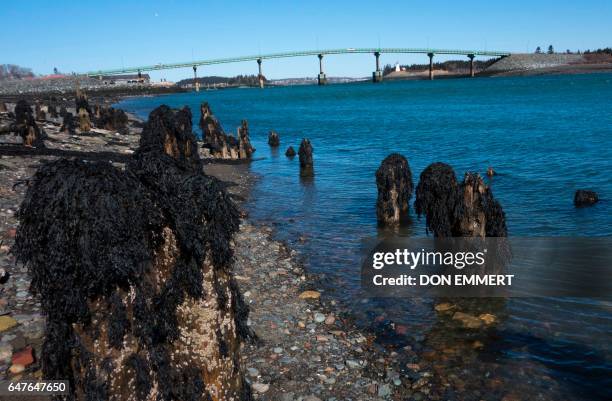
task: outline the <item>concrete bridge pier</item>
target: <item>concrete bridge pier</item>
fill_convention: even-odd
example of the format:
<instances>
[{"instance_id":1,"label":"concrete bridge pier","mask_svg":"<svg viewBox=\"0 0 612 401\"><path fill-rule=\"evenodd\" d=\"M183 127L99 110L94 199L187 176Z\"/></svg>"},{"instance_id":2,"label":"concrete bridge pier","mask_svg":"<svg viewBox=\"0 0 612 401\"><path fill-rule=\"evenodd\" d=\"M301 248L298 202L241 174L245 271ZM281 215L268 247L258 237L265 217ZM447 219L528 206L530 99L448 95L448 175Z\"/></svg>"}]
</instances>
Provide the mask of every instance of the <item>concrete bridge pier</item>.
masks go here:
<instances>
[{"instance_id":1,"label":"concrete bridge pier","mask_svg":"<svg viewBox=\"0 0 612 401\"><path fill-rule=\"evenodd\" d=\"M327 80L326 75L323 70L323 54L319 54L318 56L319 60L320 74L319 72L318 79L318 85L325 85L327 84Z\"/></svg>"},{"instance_id":2,"label":"concrete bridge pier","mask_svg":"<svg viewBox=\"0 0 612 401\"><path fill-rule=\"evenodd\" d=\"M470 60L470 77L474 77L474 61L475 55L473 54L468 54L467 56Z\"/></svg>"},{"instance_id":3,"label":"concrete bridge pier","mask_svg":"<svg viewBox=\"0 0 612 401\"><path fill-rule=\"evenodd\" d=\"M199 83L197 80L197 66L195 65L193 66L194 76L194 90L197 92L199 92Z\"/></svg>"},{"instance_id":4,"label":"concrete bridge pier","mask_svg":"<svg viewBox=\"0 0 612 401\"><path fill-rule=\"evenodd\" d=\"M434 53L428 53L429 61L429 79L432 80L433 80L434 76L433 71L433 59Z\"/></svg>"},{"instance_id":5,"label":"concrete bridge pier","mask_svg":"<svg viewBox=\"0 0 612 401\"><path fill-rule=\"evenodd\" d=\"M260 88L264 89L264 77L262 73L262 60L260 57L258 60L257 58L258 67L258 71L259 71L258 75L259 83Z\"/></svg>"},{"instance_id":6,"label":"concrete bridge pier","mask_svg":"<svg viewBox=\"0 0 612 401\"><path fill-rule=\"evenodd\" d=\"M373 81L374 83L378 83L383 81L383 73L381 69L380 68L380 63L379 59L380 55L380 52L376 52L374 53L376 60L376 69L373 73Z\"/></svg>"}]
</instances>

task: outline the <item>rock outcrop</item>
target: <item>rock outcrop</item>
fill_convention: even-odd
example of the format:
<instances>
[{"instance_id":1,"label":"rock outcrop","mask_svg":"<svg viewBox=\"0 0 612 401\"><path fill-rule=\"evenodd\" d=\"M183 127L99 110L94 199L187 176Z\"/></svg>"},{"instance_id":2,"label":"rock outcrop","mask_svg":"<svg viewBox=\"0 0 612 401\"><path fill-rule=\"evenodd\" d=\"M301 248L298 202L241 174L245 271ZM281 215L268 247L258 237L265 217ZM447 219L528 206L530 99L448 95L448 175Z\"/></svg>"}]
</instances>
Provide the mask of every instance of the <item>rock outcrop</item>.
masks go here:
<instances>
[{"instance_id":1,"label":"rock outcrop","mask_svg":"<svg viewBox=\"0 0 612 401\"><path fill-rule=\"evenodd\" d=\"M409 206L409 201L412 194L413 186L411 172L407 159L400 154L394 153L385 158L376 172L376 181L378 192L376 208L377 218L379 224L388 225L396 225L400 223L401 218L406 216Z\"/></svg>"},{"instance_id":2,"label":"rock outcrop","mask_svg":"<svg viewBox=\"0 0 612 401\"><path fill-rule=\"evenodd\" d=\"M218 181L203 174L191 127L191 112L187 109L176 111L162 106L152 112L142 134L140 147L124 171L106 162L86 162L62 159L44 164L36 173L18 214L20 222L13 251L29 270L32 277L32 289L40 298L47 322L41 360L45 379L70 379L71 399L158 400L247 400L250 392L239 366L239 341L250 336L246 322L248 310L242 300L231 272L232 254L231 238L238 228L238 212Z\"/></svg>"},{"instance_id":3,"label":"rock outcrop","mask_svg":"<svg viewBox=\"0 0 612 401\"><path fill-rule=\"evenodd\" d=\"M507 237L507 230L504 213L500 204L494 198L491 190L477 173L466 173L464 180L460 185L457 181L454 170L447 164L438 162L430 165L422 172L416 189L415 210L419 216L425 215L427 230L437 237Z\"/></svg>"},{"instance_id":4,"label":"rock outcrop","mask_svg":"<svg viewBox=\"0 0 612 401\"><path fill-rule=\"evenodd\" d=\"M298 152L300 164L300 176L305 177L309 177L314 176L313 157L313 149L309 139L304 138L301 143Z\"/></svg>"},{"instance_id":5,"label":"rock outcrop","mask_svg":"<svg viewBox=\"0 0 612 401\"><path fill-rule=\"evenodd\" d=\"M279 146L280 144L280 139L278 133L272 130L272 131L269 132L268 138L268 142L269 146L274 148Z\"/></svg>"},{"instance_id":6,"label":"rock outcrop","mask_svg":"<svg viewBox=\"0 0 612 401\"><path fill-rule=\"evenodd\" d=\"M594 191L590 190L576 190L574 197L574 205L577 207L591 206L598 202L599 200L598 194Z\"/></svg>"}]
</instances>

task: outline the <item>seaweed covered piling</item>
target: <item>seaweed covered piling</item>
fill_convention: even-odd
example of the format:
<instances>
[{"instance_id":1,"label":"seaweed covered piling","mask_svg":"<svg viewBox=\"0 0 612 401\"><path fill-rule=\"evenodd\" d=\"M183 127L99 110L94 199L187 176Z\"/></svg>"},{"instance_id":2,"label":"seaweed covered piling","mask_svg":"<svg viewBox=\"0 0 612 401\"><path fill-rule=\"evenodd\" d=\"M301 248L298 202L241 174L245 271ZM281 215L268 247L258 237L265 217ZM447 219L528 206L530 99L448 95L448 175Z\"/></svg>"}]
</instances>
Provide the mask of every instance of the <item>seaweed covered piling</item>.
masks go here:
<instances>
[{"instance_id":1,"label":"seaweed covered piling","mask_svg":"<svg viewBox=\"0 0 612 401\"><path fill-rule=\"evenodd\" d=\"M237 129L238 134L239 150L239 158L244 159L250 159L252 155L255 151L255 148L251 145L250 141L248 124L247 120L241 120L241 126Z\"/></svg>"},{"instance_id":2,"label":"seaweed covered piling","mask_svg":"<svg viewBox=\"0 0 612 401\"><path fill-rule=\"evenodd\" d=\"M74 117L72 113L68 112L64 109L63 110L63 114L61 114L62 118L62 124L60 128L60 132L65 132L70 134L71 135L75 135L76 133L76 122Z\"/></svg>"},{"instance_id":3,"label":"seaweed covered piling","mask_svg":"<svg viewBox=\"0 0 612 401\"><path fill-rule=\"evenodd\" d=\"M427 230L437 237L507 237L507 230L504 211L498 201L494 199L491 189L484 182L481 176L476 173L466 173L462 183L458 183L453 168L445 163L438 162L430 165L422 172L416 189L415 210L419 216L425 215Z\"/></svg>"},{"instance_id":4,"label":"seaweed covered piling","mask_svg":"<svg viewBox=\"0 0 612 401\"><path fill-rule=\"evenodd\" d=\"M594 191L590 190L585 190L581 189L576 191L574 197L574 203L575 207L580 207L591 206L598 202L599 198L598 194Z\"/></svg>"},{"instance_id":5,"label":"seaweed covered piling","mask_svg":"<svg viewBox=\"0 0 612 401\"><path fill-rule=\"evenodd\" d=\"M111 131L115 131L124 134L128 134L128 115L122 110L111 107L107 107L96 105L94 106L93 123L95 127Z\"/></svg>"},{"instance_id":6,"label":"seaweed covered piling","mask_svg":"<svg viewBox=\"0 0 612 401\"><path fill-rule=\"evenodd\" d=\"M268 139L268 143L270 147L274 148L279 146L280 144L280 138L277 132L276 132L272 130L272 131L269 132Z\"/></svg>"},{"instance_id":7,"label":"seaweed covered piling","mask_svg":"<svg viewBox=\"0 0 612 401\"><path fill-rule=\"evenodd\" d=\"M22 138L24 146L33 147L44 147L44 132L38 126L33 115L31 106L24 100L19 100L16 105L14 113L15 115L15 121L9 129Z\"/></svg>"},{"instance_id":8,"label":"seaweed covered piling","mask_svg":"<svg viewBox=\"0 0 612 401\"><path fill-rule=\"evenodd\" d=\"M301 143L298 151L300 166L300 177L309 177L314 176L313 157L313 148L308 138L304 138Z\"/></svg>"},{"instance_id":9,"label":"seaweed covered piling","mask_svg":"<svg viewBox=\"0 0 612 401\"><path fill-rule=\"evenodd\" d=\"M400 154L394 153L385 158L376 172L376 181L378 192L376 208L378 223L385 225L396 225L400 223L401 218L406 216L409 208L409 201L412 194L413 186L411 172L407 159Z\"/></svg>"},{"instance_id":10,"label":"seaweed covered piling","mask_svg":"<svg viewBox=\"0 0 612 401\"><path fill-rule=\"evenodd\" d=\"M42 359L44 377L50 379L70 378L75 399L160 400L245 400L250 398L250 390L239 370L239 341L252 335L246 324L248 309L242 300L231 272L233 253L230 240L238 228L238 211L218 181L203 174L192 131L190 109L174 110L162 105L152 112L142 134L139 148L124 171L105 162L90 163L62 159L44 164L36 173L18 214L20 222L13 250L32 275L32 291L39 295L47 320Z\"/></svg>"}]
</instances>

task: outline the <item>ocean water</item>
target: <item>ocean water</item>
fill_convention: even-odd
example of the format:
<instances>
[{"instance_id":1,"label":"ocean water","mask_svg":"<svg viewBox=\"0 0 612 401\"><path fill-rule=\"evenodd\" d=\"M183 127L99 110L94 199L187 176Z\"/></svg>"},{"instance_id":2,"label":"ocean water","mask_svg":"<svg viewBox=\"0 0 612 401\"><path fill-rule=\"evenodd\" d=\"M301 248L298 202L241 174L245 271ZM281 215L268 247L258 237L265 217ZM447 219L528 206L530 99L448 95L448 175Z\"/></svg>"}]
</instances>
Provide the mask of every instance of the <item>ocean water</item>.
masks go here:
<instances>
[{"instance_id":1,"label":"ocean water","mask_svg":"<svg viewBox=\"0 0 612 401\"><path fill-rule=\"evenodd\" d=\"M377 227L375 211L376 189L374 173L384 157L396 151L408 158L415 186L421 171L432 162L441 161L453 166L460 180L466 171L485 172L490 165L499 173L488 182L506 214L510 236L612 236L612 74L590 74L531 77L491 78L394 82L256 89L249 88L126 99L118 105L143 117L160 104L192 107L196 131L201 101L208 101L227 132L235 132L242 118L249 121L251 140L257 151L249 168L260 176L247 206L253 219L275 224L276 235L300 251L310 272L317 275L326 295L338 301L364 327L376 333L380 346L393 347L410 362L414 352L431 366L441 386L450 383L447 399L498 399L516 391L522 399L612 399L612 301L577 298L543 298L476 301L475 310L493 314L499 319L494 329L473 332L458 328L456 323L432 311L437 300L421 299L392 300L366 298L360 288L360 258L364 240L389 235ZM302 138L310 138L314 148L315 178L307 180L299 179L299 161L283 156L289 144L297 150ZM602 200L594 207L577 209L572 204L575 189L595 189ZM411 223L399 233L406 236L425 236L424 220L418 218L410 207ZM267 144L267 134L272 128L280 134L281 148L272 151Z\"/></svg>"}]
</instances>

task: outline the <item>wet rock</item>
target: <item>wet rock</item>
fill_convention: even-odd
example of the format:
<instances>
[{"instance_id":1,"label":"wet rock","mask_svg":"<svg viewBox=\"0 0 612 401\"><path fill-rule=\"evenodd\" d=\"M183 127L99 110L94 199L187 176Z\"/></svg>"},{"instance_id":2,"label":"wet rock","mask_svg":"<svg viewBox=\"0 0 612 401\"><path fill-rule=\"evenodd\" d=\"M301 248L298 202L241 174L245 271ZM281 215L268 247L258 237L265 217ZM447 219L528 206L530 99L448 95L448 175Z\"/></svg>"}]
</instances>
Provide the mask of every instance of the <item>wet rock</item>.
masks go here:
<instances>
[{"instance_id":1,"label":"wet rock","mask_svg":"<svg viewBox=\"0 0 612 401\"><path fill-rule=\"evenodd\" d=\"M385 225L396 225L400 223L400 219L406 215L408 211L410 198L412 194L413 187L410 167L406 158L400 154L394 153L385 158L376 172L376 182L378 191L378 195L376 207L377 218L379 223Z\"/></svg>"},{"instance_id":2,"label":"wet rock","mask_svg":"<svg viewBox=\"0 0 612 401\"><path fill-rule=\"evenodd\" d=\"M453 320L456 320L462 323L463 327L473 329L479 328L483 326L483 321L477 317L466 313L460 312L455 312L453 316Z\"/></svg>"},{"instance_id":3,"label":"wet rock","mask_svg":"<svg viewBox=\"0 0 612 401\"><path fill-rule=\"evenodd\" d=\"M496 322L497 320L496 316L488 313L485 313L478 316L485 324L490 325Z\"/></svg>"},{"instance_id":4,"label":"wet rock","mask_svg":"<svg viewBox=\"0 0 612 401\"><path fill-rule=\"evenodd\" d=\"M5 315L4 316L0 316L0 332L3 332L8 330L14 327L18 324L16 320L9 316Z\"/></svg>"},{"instance_id":5,"label":"wet rock","mask_svg":"<svg viewBox=\"0 0 612 401\"><path fill-rule=\"evenodd\" d=\"M10 372L11 373L15 375L24 372L26 367L22 365L18 364L12 364L9 370Z\"/></svg>"},{"instance_id":6,"label":"wet rock","mask_svg":"<svg viewBox=\"0 0 612 401\"><path fill-rule=\"evenodd\" d=\"M26 367L34 362L33 350L30 345L22 350L17 352L13 355L11 360L12 364L17 364L22 365Z\"/></svg>"},{"instance_id":7,"label":"wet rock","mask_svg":"<svg viewBox=\"0 0 612 401\"><path fill-rule=\"evenodd\" d=\"M594 191L590 190L576 190L574 197L574 205L577 207L591 206L598 202L599 200L598 194Z\"/></svg>"},{"instance_id":8,"label":"wet rock","mask_svg":"<svg viewBox=\"0 0 612 401\"><path fill-rule=\"evenodd\" d=\"M324 321L326 325L333 325L335 322L335 316L332 314L331 314L327 316Z\"/></svg>"},{"instance_id":9,"label":"wet rock","mask_svg":"<svg viewBox=\"0 0 612 401\"><path fill-rule=\"evenodd\" d=\"M317 323L322 323L325 321L326 317L324 314L318 312L314 314L314 321Z\"/></svg>"},{"instance_id":10,"label":"wet rock","mask_svg":"<svg viewBox=\"0 0 612 401\"><path fill-rule=\"evenodd\" d=\"M280 144L280 139L278 133L277 133L274 131L270 131L268 137L268 143L270 147L278 147Z\"/></svg>"},{"instance_id":11,"label":"wet rock","mask_svg":"<svg viewBox=\"0 0 612 401\"><path fill-rule=\"evenodd\" d=\"M291 158L295 157L296 153L293 147L291 146L289 146L286 151L285 153L286 157Z\"/></svg>"},{"instance_id":12,"label":"wet rock","mask_svg":"<svg viewBox=\"0 0 612 401\"><path fill-rule=\"evenodd\" d=\"M305 177L309 177L314 176L313 157L313 149L311 144L309 140L305 138L301 142L298 153L299 157L300 165L300 176Z\"/></svg>"},{"instance_id":13,"label":"wet rock","mask_svg":"<svg viewBox=\"0 0 612 401\"><path fill-rule=\"evenodd\" d=\"M379 397L383 397L383 398L387 397L391 395L391 389L389 385L387 384L382 384L384 385L379 386L377 394Z\"/></svg>"},{"instance_id":14,"label":"wet rock","mask_svg":"<svg viewBox=\"0 0 612 401\"><path fill-rule=\"evenodd\" d=\"M269 385L269 384L258 382L256 382L251 385L251 386L254 391L258 393L264 393L268 391L270 386Z\"/></svg>"},{"instance_id":15,"label":"wet rock","mask_svg":"<svg viewBox=\"0 0 612 401\"><path fill-rule=\"evenodd\" d=\"M490 166L489 166L487 170L487 175L488 177L492 177L496 175L496 173L494 169Z\"/></svg>"},{"instance_id":16,"label":"wet rock","mask_svg":"<svg viewBox=\"0 0 612 401\"><path fill-rule=\"evenodd\" d=\"M321 294L320 293L320 292L312 290L306 290L308 291L303 291L299 296L300 299L319 299Z\"/></svg>"}]
</instances>

